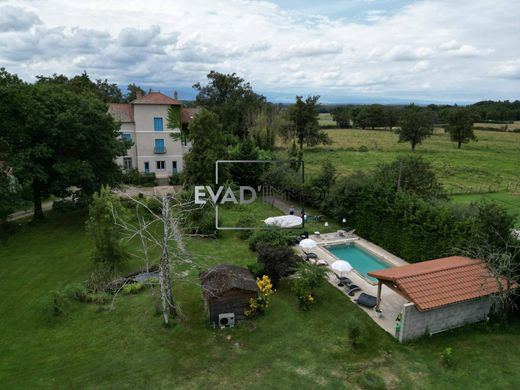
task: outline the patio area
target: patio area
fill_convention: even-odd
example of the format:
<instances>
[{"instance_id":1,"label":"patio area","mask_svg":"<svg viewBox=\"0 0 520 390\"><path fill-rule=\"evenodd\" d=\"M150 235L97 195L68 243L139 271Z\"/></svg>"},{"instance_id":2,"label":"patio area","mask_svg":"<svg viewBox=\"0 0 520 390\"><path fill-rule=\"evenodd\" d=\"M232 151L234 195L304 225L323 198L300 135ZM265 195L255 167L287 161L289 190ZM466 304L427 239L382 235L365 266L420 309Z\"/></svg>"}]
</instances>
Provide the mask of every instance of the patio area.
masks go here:
<instances>
[{"instance_id":1,"label":"patio area","mask_svg":"<svg viewBox=\"0 0 520 390\"><path fill-rule=\"evenodd\" d=\"M334 255L324 248L323 246L343 244L354 242L360 247L376 255L392 266L398 266L407 265L408 263L402 259L386 251L382 248L354 234L344 237L339 236L336 232L327 234L313 235L308 237L316 242L317 246L308 252L314 252L322 260L326 262L329 266L333 263L338 260ZM396 317L402 310L404 304L408 302L405 298L388 288L383 288L381 292L381 297L380 308L383 314L382 317L377 317L374 309L370 309L360 305L357 306L365 311L379 326L395 337L395 331ZM329 275L329 283L340 291L354 303L357 298L362 292L376 297L378 288L377 284L369 281L353 269L353 270L343 275L351 279L354 284L360 287L362 291L358 291L353 296L349 296L346 292L344 287L338 286L339 280L332 271ZM302 249L298 248L301 253L304 253Z\"/></svg>"}]
</instances>

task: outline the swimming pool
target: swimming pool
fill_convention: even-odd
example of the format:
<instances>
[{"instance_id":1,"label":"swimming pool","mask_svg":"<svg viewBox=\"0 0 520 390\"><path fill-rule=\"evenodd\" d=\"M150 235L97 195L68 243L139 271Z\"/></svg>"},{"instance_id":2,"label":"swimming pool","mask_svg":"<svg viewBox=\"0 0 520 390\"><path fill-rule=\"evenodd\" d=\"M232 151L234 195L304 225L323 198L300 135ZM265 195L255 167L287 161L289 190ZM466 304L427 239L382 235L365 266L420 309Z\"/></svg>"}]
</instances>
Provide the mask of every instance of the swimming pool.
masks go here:
<instances>
[{"instance_id":1,"label":"swimming pool","mask_svg":"<svg viewBox=\"0 0 520 390\"><path fill-rule=\"evenodd\" d=\"M362 249L355 244L342 244L324 247L339 259L347 261L351 264L354 269L371 282L378 282L375 278L368 276L367 273L372 271L389 268L392 266L369 252Z\"/></svg>"}]
</instances>

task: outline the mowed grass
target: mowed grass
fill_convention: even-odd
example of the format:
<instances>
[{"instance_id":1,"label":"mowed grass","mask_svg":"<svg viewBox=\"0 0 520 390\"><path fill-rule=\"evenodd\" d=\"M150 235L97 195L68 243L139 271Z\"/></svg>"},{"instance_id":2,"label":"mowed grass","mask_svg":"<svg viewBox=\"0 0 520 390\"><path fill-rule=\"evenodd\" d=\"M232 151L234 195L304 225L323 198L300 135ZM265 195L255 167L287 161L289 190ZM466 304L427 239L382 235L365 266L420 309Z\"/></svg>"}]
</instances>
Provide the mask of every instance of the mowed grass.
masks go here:
<instances>
[{"instance_id":1,"label":"mowed grass","mask_svg":"<svg viewBox=\"0 0 520 390\"><path fill-rule=\"evenodd\" d=\"M459 150L442 129L436 129L432 137L425 140L423 144L418 145L414 154L422 157L432 163L441 181L448 190L458 192L470 189L504 191L507 187L511 193L516 187L520 192L520 133L507 132L474 131L479 141L466 144ZM394 132L353 129L326 130L333 144L305 148L304 157L306 173L312 176L318 173L323 162L327 160L331 161L343 176L357 171L371 171L380 163L387 163L399 156L411 155L410 143L398 143L398 137ZM285 150L280 150L280 155L286 155Z\"/></svg>"},{"instance_id":2,"label":"mowed grass","mask_svg":"<svg viewBox=\"0 0 520 390\"><path fill-rule=\"evenodd\" d=\"M279 288L266 315L254 320L242 322L238 327L222 331L208 327L200 288L196 283L198 270L223 262L245 265L253 263L255 256L233 232L226 232L218 239L188 239L188 249L198 254L194 267L174 280L174 296L183 316L170 328L164 328L154 310L150 291L131 296L119 296L112 312L98 311L96 305L76 303L64 317L54 318L45 313L46 302L52 290L67 283L84 281L93 267L89 257L91 245L84 233L84 212L62 216L52 214L49 220L41 224L24 227L0 247L0 382L2 389L55 388L160 388L213 389L357 388L362 373L369 369L383 378L389 388L416 388L421 389L516 388L520 387L520 327L517 321L508 329L489 332L486 326L478 325L424 339L412 344L401 345L374 324L367 316L336 289L328 285L317 292L317 305L308 312L301 311L286 283ZM362 344L354 349L350 345L346 328L354 320L362 325ZM448 346L454 350L454 368L443 368L439 355ZM135 268L140 264L134 261L128 268Z\"/></svg>"},{"instance_id":3,"label":"mowed grass","mask_svg":"<svg viewBox=\"0 0 520 390\"><path fill-rule=\"evenodd\" d=\"M502 206L506 209L512 214L516 216L515 226L520 228L520 193L490 193L486 194L480 194L458 195L451 197L454 202L467 203L478 202L476 201L485 200L492 201Z\"/></svg>"}]
</instances>

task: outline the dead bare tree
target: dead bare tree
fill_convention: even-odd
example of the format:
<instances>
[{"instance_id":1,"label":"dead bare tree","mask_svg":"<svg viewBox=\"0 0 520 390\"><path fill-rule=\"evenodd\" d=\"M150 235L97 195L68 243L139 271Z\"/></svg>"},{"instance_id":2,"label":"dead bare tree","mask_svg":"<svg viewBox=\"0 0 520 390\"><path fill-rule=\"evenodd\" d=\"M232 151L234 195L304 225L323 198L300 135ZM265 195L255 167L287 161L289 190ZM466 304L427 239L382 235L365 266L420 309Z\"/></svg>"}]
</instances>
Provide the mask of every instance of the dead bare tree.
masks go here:
<instances>
[{"instance_id":1,"label":"dead bare tree","mask_svg":"<svg viewBox=\"0 0 520 390\"><path fill-rule=\"evenodd\" d=\"M482 260L489 271L486 275L483 281L483 286L488 285L491 278L494 285L496 282L497 290L495 296L499 304L498 308L504 325L508 324L508 317L511 310L517 308L515 299L518 294L518 280L520 273L520 246L509 241L505 241L502 248L484 244L478 247L461 251L464 255L473 258Z\"/></svg>"},{"instance_id":2,"label":"dead bare tree","mask_svg":"<svg viewBox=\"0 0 520 390\"><path fill-rule=\"evenodd\" d=\"M177 310L173 298L171 279L171 274L173 266L173 261L192 264L183 242L182 226L188 214L201 207L190 201L182 201L176 197L165 194L154 199L161 204L161 214L157 213L149 207L147 203L141 200L129 197L135 204L136 218L131 220L119 214L112 208L112 212L115 223L124 233L127 241L138 240L141 248L139 253L131 253L132 255L143 259L148 272L150 263L150 254L155 250L160 250L159 269L159 285L161 300L163 320L164 324L169 325L169 319L177 317Z\"/></svg>"}]
</instances>

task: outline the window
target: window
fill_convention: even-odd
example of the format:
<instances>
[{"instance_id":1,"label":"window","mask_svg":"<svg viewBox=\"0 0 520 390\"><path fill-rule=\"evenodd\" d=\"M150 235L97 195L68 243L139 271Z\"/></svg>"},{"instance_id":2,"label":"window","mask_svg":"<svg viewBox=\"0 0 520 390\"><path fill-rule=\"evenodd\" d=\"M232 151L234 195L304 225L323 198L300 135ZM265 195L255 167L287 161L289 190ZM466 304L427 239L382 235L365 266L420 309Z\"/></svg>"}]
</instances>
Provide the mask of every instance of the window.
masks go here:
<instances>
[{"instance_id":1,"label":"window","mask_svg":"<svg viewBox=\"0 0 520 390\"><path fill-rule=\"evenodd\" d=\"M145 173L149 173L150 169L149 168L149 162L144 162L144 171Z\"/></svg>"},{"instance_id":2,"label":"window","mask_svg":"<svg viewBox=\"0 0 520 390\"><path fill-rule=\"evenodd\" d=\"M127 171L131 170L132 168L132 158L130 157L124 157L123 160L123 169Z\"/></svg>"},{"instance_id":3,"label":"window","mask_svg":"<svg viewBox=\"0 0 520 390\"><path fill-rule=\"evenodd\" d=\"M121 138L124 140L132 141L132 137L130 133L121 133Z\"/></svg>"},{"instance_id":4,"label":"window","mask_svg":"<svg viewBox=\"0 0 520 390\"><path fill-rule=\"evenodd\" d=\"M172 173L177 173L177 161L172 161Z\"/></svg>"},{"instance_id":5,"label":"window","mask_svg":"<svg viewBox=\"0 0 520 390\"><path fill-rule=\"evenodd\" d=\"M154 117L154 131L163 131L163 118L161 117Z\"/></svg>"},{"instance_id":6,"label":"window","mask_svg":"<svg viewBox=\"0 0 520 390\"><path fill-rule=\"evenodd\" d=\"M166 150L164 144L164 139L155 139L154 149L154 153L158 154L162 154L166 153Z\"/></svg>"},{"instance_id":7,"label":"window","mask_svg":"<svg viewBox=\"0 0 520 390\"><path fill-rule=\"evenodd\" d=\"M164 170L165 168L165 161L156 161L156 168L159 170Z\"/></svg>"}]
</instances>

